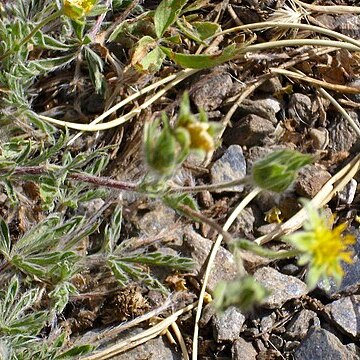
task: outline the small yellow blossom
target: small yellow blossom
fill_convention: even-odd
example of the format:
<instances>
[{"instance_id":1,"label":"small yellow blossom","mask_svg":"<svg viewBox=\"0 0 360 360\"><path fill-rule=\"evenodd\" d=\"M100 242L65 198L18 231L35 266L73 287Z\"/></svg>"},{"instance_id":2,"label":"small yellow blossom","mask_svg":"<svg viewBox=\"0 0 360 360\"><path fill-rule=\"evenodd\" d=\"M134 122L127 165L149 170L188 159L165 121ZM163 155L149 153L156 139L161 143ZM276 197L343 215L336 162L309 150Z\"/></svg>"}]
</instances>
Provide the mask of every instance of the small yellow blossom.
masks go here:
<instances>
[{"instance_id":1,"label":"small yellow blossom","mask_svg":"<svg viewBox=\"0 0 360 360\"><path fill-rule=\"evenodd\" d=\"M80 19L84 17L90 12L94 5L96 1L97 0L64 0L63 6L63 10L64 14L65 15L74 20L76 20Z\"/></svg>"},{"instance_id":2,"label":"small yellow blossom","mask_svg":"<svg viewBox=\"0 0 360 360\"><path fill-rule=\"evenodd\" d=\"M345 223L339 225L332 229L328 221L315 210L306 204L305 207L308 210L309 220L305 223L303 231L287 236L285 239L298 249L301 253L299 260L300 265L308 264L309 268L307 277L307 281L310 288L314 288L320 279L327 279L332 276L339 287L340 286L344 273L341 262L352 263L353 252L348 247L356 242L355 236L349 234L345 235L343 233L347 226Z\"/></svg>"},{"instance_id":3,"label":"small yellow blossom","mask_svg":"<svg viewBox=\"0 0 360 360\"><path fill-rule=\"evenodd\" d=\"M275 223L279 224L283 222L283 215L280 209L276 207L274 207L269 210L270 211L265 212L265 216L264 220L269 223Z\"/></svg>"},{"instance_id":4,"label":"small yellow blossom","mask_svg":"<svg viewBox=\"0 0 360 360\"><path fill-rule=\"evenodd\" d=\"M195 149L199 149L204 151L209 152L214 150L215 146L213 138L209 133L210 124L203 122L190 122L184 127L188 132L190 136L190 148Z\"/></svg>"}]
</instances>

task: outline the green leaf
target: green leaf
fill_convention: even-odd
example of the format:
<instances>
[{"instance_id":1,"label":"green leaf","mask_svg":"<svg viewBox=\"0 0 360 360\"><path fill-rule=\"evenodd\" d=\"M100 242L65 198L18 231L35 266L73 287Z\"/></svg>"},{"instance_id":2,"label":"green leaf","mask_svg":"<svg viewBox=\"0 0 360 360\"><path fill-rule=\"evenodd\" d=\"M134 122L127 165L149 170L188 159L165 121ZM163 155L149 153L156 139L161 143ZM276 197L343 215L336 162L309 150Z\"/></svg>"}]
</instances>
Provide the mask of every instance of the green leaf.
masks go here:
<instances>
[{"instance_id":1,"label":"green leaf","mask_svg":"<svg viewBox=\"0 0 360 360\"><path fill-rule=\"evenodd\" d=\"M129 278L126 272L123 270L121 262L111 259L110 258L107 262L107 264L113 273L118 282L119 282L120 286L125 287L128 282L129 282Z\"/></svg>"},{"instance_id":2,"label":"green leaf","mask_svg":"<svg viewBox=\"0 0 360 360\"><path fill-rule=\"evenodd\" d=\"M75 58L76 54L76 53L68 55L67 55L54 58L37 60L29 61L27 65L26 70L31 71L53 71L70 63Z\"/></svg>"},{"instance_id":3,"label":"green leaf","mask_svg":"<svg viewBox=\"0 0 360 360\"><path fill-rule=\"evenodd\" d=\"M86 344L84 345L82 345L76 346L70 349L56 357L55 360L69 359L82 355L89 353L95 349L95 346L94 346Z\"/></svg>"},{"instance_id":4,"label":"green leaf","mask_svg":"<svg viewBox=\"0 0 360 360\"><path fill-rule=\"evenodd\" d=\"M84 47L85 58L87 62L89 70L89 74L93 84L97 93L101 93L103 86L103 77L102 73L103 69L103 62L99 55L98 55L92 50L88 47Z\"/></svg>"},{"instance_id":5,"label":"green leaf","mask_svg":"<svg viewBox=\"0 0 360 360\"><path fill-rule=\"evenodd\" d=\"M113 252L116 246L117 241L119 240L120 236L122 221L122 207L119 203L115 209L112 216L110 223L105 227L104 236L104 243L102 247L103 251L104 251L109 254Z\"/></svg>"},{"instance_id":6,"label":"green leaf","mask_svg":"<svg viewBox=\"0 0 360 360\"><path fill-rule=\"evenodd\" d=\"M192 22L191 25L193 26L201 40L205 40L217 33L217 32L221 30L221 28L218 23L203 21L205 22Z\"/></svg>"},{"instance_id":7,"label":"green leaf","mask_svg":"<svg viewBox=\"0 0 360 360\"><path fill-rule=\"evenodd\" d=\"M177 20L177 24L182 32L189 38L201 44L206 44L205 40L213 35L220 30L220 26L218 24L211 22L194 22L190 23L184 18Z\"/></svg>"},{"instance_id":8,"label":"green leaf","mask_svg":"<svg viewBox=\"0 0 360 360\"><path fill-rule=\"evenodd\" d=\"M175 269L188 271L192 269L194 265L194 261L192 259L183 257L170 255L159 252L152 252L154 253L143 254L139 254L132 256L126 257L122 257L120 260L124 262L128 262L135 263L151 265L156 266L166 266Z\"/></svg>"},{"instance_id":9,"label":"green leaf","mask_svg":"<svg viewBox=\"0 0 360 360\"><path fill-rule=\"evenodd\" d=\"M161 50L159 46L157 46L152 50L138 63L136 67L138 71L150 73L154 73L158 71L161 67L164 60L166 56L164 52Z\"/></svg>"},{"instance_id":10,"label":"green leaf","mask_svg":"<svg viewBox=\"0 0 360 360\"><path fill-rule=\"evenodd\" d=\"M170 26L175 22L179 15L182 9L187 2L187 0L163 0L158 6L155 12L154 17L155 31L158 38L161 38L165 32L168 28Z\"/></svg>"},{"instance_id":11,"label":"green leaf","mask_svg":"<svg viewBox=\"0 0 360 360\"><path fill-rule=\"evenodd\" d=\"M167 56L177 64L185 68L202 69L210 68L224 63L228 61L236 58L245 53L245 48L242 46L238 46L233 44L226 47L221 53L212 55L203 54L197 55L193 55L178 53L173 52L171 49L161 46L161 49L165 52Z\"/></svg>"},{"instance_id":12,"label":"green leaf","mask_svg":"<svg viewBox=\"0 0 360 360\"><path fill-rule=\"evenodd\" d=\"M8 227L6 223L3 219L4 218L0 217L0 253L1 253L7 258L9 257L11 246L11 242L10 235Z\"/></svg>"}]
</instances>

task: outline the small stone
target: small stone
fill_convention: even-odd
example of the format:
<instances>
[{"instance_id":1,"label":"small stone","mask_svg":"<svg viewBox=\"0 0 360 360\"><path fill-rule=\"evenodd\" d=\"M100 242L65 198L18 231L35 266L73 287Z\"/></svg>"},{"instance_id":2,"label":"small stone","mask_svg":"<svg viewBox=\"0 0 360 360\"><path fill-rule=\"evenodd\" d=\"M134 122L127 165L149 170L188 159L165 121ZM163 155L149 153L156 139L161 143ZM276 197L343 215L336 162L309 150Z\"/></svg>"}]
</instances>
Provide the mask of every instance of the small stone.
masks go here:
<instances>
[{"instance_id":1,"label":"small stone","mask_svg":"<svg viewBox=\"0 0 360 360\"><path fill-rule=\"evenodd\" d=\"M298 265L290 263L285 265L281 268L281 272L287 275L295 276L299 273L300 269Z\"/></svg>"},{"instance_id":2,"label":"small stone","mask_svg":"<svg viewBox=\"0 0 360 360\"><path fill-rule=\"evenodd\" d=\"M246 341L242 338L240 337L239 339L235 340L231 349L232 356L232 360L256 360L257 353L255 349L252 344Z\"/></svg>"},{"instance_id":3,"label":"small stone","mask_svg":"<svg viewBox=\"0 0 360 360\"><path fill-rule=\"evenodd\" d=\"M357 188L357 182L355 179L351 179L349 183L338 193L338 199L341 204L350 205L351 205L354 200Z\"/></svg>"},{"instance_id":4,"label":"small stone","mask_svg":"<svg viewBox=\"0 0 360 360\"><path fill-rule=\"evenodd\" d=\"M233 236L238 238L243 237L249 238L253 232L255 220L255 218L253 210L251 207L246 207L240 214L234 222L234 224L230 227L229 232L234 235Z\"/></svg>"},{"instance_id":5,"label":"small stone","mask_svg":"<svg viewBox=\"0 0 360 360\"><path fill-rule=\"evenodd\" d=\"M230 181L243 178L246 174L246 162L241 147L238 145L231 145L220 159L216 160L211 169L211 179L213 184ZM227 191L241 192L245 186L239 185L226 190ZM224 191L220 189L219 192Z\"/></svg>"},{"instance_id":6,"label":"small stone","mask_svg":"<svg viewBox=\"0 0 360 360\"><path fill-rule=\"evenodd\" d=\"M262 333L266 333L270 331L274 326L277 319L277 316L275 312L271 312L269 315L262 317L262 318L260 322L260 329Z\"/></svg>"},{"instance_id":7,"label":"small stone","mask_svg":"<svg viewBox=\"0 0 360 360\"><path fill-rule=\"evenodd\" d=\"M191 256L195 263L194 270L196 275L203 279L204 274L208 257L210 253L213 243L211 240L204 238L192 230L186 229L185 233L184 244L186 247L183 254L185 256ZM211 271L207 287L209 292L213 292L218 282L222 280L234 280L237 276L239 264L236 264L233 254L221 246L217 253L214 264Z\"/></svg>"},{"instance_id":8,"label":"small stone","mask_svg":"<svg viewBox=\"0 0 360 360\"><path fill-rule=\"evenodd\" d=\"M275 125L278 121L276 115L282 108L281 104L275 97L268 96L267 98L254 100L246 99L240 104L234 116L241 117L245 116L249 114L253 114L271 121Z\"/></svg>"},{"instance_id":9,"label":"small stone","mask_svg":"<svg viewBox=\"0 0 360 360\"><path fill-rule=\"evenodd\" d=\"M282 217L283 217L284 221L289 219L299 211L300 211L302 206L301 205L298 200L296 195L291 191L286 191L285 193L280 196L278 207L280 209Z\"/></svg>"},{"instance_id":10,"label":"small stone","mask_svg":"<svg viewBox=\"0 0 360 360\"><path fill-rule=\"evenodd\" d=\"M273 126L272 122L262 117L253 114L249 114L238 121L234 124L232 128L227 129L224 134L224 140L225 144L235 144L244 146L252 146L261 144L267 136L271 134L275 131L275 127Z\"/></svg>"},{"instance_id":11,"label":"small stone","mask_svg":"<svg viewBox=\"0 0 360 360\"><path fill-rule=\"evenodd\" d=\"M282 85L278 77L274 77L267 80L261 85L259 86L258 90L259 90L266 93L273 94L281 90L282 89Z\"/></svg>"},{"instance_id":12,"label":"small stone","mask_svg":"<svg viewBox=\"0 0 360 360\"><path fill-rule=\"evenodd\" d=\"M268 296L262 306L272 309L281 307L288 300L301 297L307 293L307 287L305 283L294 277L282 274L276 270L270 267L264 267L257 270L254 274L254 278L264 286L272 293Z\"/></svg>"},{"instance_id":13,"label":"small stone","mask_svg":"<svg viewBox=\"0 0 360 360\"><path fill-rule=\"evenodd\" d=\"M353 128L349 125L348 121L337 115L334 119L329 129L329 143L328 148L334 152L343 151L350 151L353 145L357 142L358 138L356 133ZM358 116L356 112L352 111L348 111L349 116L353 119L358 127L359 125Z\"/></svg>"},{"instance_id":14,"label":"small stone","mask_svg":"<svg viewBox=\"0 0 360 360\"><path fill-rule=\"evenodd\" d=\"M360 337L360 295L355 295L348 297L342 298L327 305L326 307L330 312L332 318L339 328L340 328L348 335L355 337Z\"/></svg>"},{"instance_id":15,"label":"small stone","mask_svg":"<svg viewBox=\"0 0 360 360\"><path fill-rule=\"evenodd\" d=\"M217 342L228 341L233 341L239 338L240 333L243 325L245 321L245 317L240 311L240 310L233 306L226 309L224 313L220 315L215 315L213 318L213 325L214 337Z\"/></svg>"},{"instance_id":16,"label":"small stone","mask_svg":"<svg viewBox=\"0 0 360 360\"><path fill-rule=\"evenodd\" d=\"M121 354L111 357L111 359L116 360L140 360L138 359L155 360L165 359L168 360L181 360L182 358L181 353L175 352L172 347L166 343L166 339L160 336L153 339L149 340L142 344L136 347Z\"/></svg>"},{"instance_id":17,"label":"small stone","mask_svg":"<svg viewBox=\"0 0 360 360\"><path fill-rule=\"evenodd\" d=\"M0 196L0 203L3 204L5 203L7 199L7 195L5 193L1 193Z\"/></svg>"},{"instance_id":18,"label":"small stone","mask_svg":"<svg viewBox=\"0 0 360 360\"><path fill-rule=\"evenodd\" d=\"M292 352L297 348L299 347L300 343L299 341L287 341L284 346L284 352Z\"/></svg>"},{"instance_id":19,"label":"small stone","mask_svg":"<svg viewBox=\"0 0 360 360\"><path fill-rule=\"evenodd\" d=\"M327 129L323 128L313 128L309 131L309 135L312 140L312 144L314 149L317 150L325 150L329 143L329 133Z\"/></svg>"},{"instance_id":20,"label":"small stone","mask_svg":"<svg viewBox=\"0 0 360 360\"><path fill-rule=\"evenodd\" d=\"M257 232L258 236L263 236L268 234L272 232L278 227L279 227L279 224L275 223L270 223L272 224L266 224L261 226L256 229L256 234Z\"/></svg>"},{"instance_id":21,"label":"small stone","mask_svg":"<svg viewBox=\"0 0 360 360\"><path fill-rule=\"evenodd\" d=\"M331 174L327 171L323 169L320 165L308 165L303 168L299 171L298 176L295 183L295 189L298 195L303 196L309 198L313 198L321 189L326 182L331 178Z\"/></svg>"},{"instance_id":22,"label":"small stone","mask_svg":"<svg viewBox=\"0 0 360 360\"><path fill-rule=\"evenodd\" d=\"M273 334L271 334L269 340L269 342L279 350L283 348L284 342L283 338L277 335Z\"/></svg>"},{"instance_id":23,"label":"small stone","mask_svg":"<svg viewBox=\"0 0 360 360\"><path fill-rule=\"evenodd\" d=\"M91 216L99 212L99 211L105 203L105 201L104 200L100 198L97 198L92 200L80 203L77 210L78 210L78 213L82 215L86 214L89 216Z\"/></svg>"},{"instance_id":24,"label":"small stone","mask_svg":"<svg viewBox=\"0 0 360 360\"><path fill-rule=\"evenodd\" d=\"M199 326L200 328L204 328L210 321L212 319L216 312L215 308L213 307L211 303L205 305L202 311L201 317L199 322Z\"/></svg>"},{"instance_id":25,"label":"small stone","mask_svg":"<svg viewBox=\"0 0 360 360\"><path fill-rule=\"evenodd\" d=\"M167 228L169 228L174 225L176 215L174 210L167 207L159 203L156 209L152 210L148 212L139 219L138 225L139 229L149 236L153 236L159 234L159 232Z\"/></svg>"},{"instance_id":26,"label":"small stone","mask_svg":"<svg viewBox=\"0 0 360 360\"><path fill-rule=\"evenodd\" d=\"M202 108L206 111L214 110L218 108L229 93L231 91L233 84L231 76L228 74L218 74L212 73L206 76L205 76L192 86L191 93L191 98L197 106L198 108Z\"/></svg>"},{"instance_id":27,"label":"small stone","mask_svg":"<svg viewBox=\"0 0 360 360\"><path fill-rule=\"evenodd\" d=\"M307 335L308 331L311 326L320 326L320 321L315 312L310 310L304 309L294 316L287 326L286 336L290 339L303 339Z\"/></svg>"},{"instance_id":28,"label":"small stone","mask_svg":"<svg viewBox=\"0 0 360 360\"><path fill-rule=\"evenodd\" d=\"M314 120L314 115L312 109L312 102L310 98L306 95L299 93L295 93L291 95L289 103L289 117L300 123L311 124Z\"/></svg>"},{"instance_id":29,"label":"small stone","mask_svg":"<svg viewBox=\"0 0 360 360\"><path fill-rule=\"evenodd\" d=\"M336 336L329 332L323 329L313 327L297 349L294 354L295 360L333 359L334 360L354 360L358 359L357 355L340 342L340 341Z\"/></svg>"}]
</instances>

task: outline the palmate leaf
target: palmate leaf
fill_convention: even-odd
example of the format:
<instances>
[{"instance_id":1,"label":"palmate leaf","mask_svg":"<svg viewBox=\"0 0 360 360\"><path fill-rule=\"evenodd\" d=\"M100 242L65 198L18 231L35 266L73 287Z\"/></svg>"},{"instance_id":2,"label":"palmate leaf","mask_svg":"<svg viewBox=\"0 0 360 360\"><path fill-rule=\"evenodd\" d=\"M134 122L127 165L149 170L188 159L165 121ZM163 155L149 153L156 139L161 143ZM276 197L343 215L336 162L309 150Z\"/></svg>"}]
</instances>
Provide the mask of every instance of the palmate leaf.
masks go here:
<instances>
[{"instance_id":1,"label":"palmate leaf","mask_svg":"<svg viewBox=\"0 0 360 360\"><path fill-rule=\"evenodd\" d=\"M47 313L43 311L29 312L29 311L38 299L39 295L38 289L31 289L20 295L20 289L19 280L15 275L11 280L4 295L0 298L0 334L8 335L13 334L25 334L28 336L39 334L38 333L44 325L47 318Z\"/></svg>"}]
</instances>

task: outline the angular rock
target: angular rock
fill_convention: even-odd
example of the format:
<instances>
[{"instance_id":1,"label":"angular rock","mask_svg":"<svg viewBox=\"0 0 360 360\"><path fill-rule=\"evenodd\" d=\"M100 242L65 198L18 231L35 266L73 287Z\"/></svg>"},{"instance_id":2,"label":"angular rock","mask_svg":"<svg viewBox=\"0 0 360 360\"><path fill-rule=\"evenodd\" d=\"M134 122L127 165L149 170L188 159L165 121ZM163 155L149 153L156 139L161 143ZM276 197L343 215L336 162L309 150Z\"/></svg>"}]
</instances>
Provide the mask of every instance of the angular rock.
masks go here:
<instances>
[{"instance_id":1,"label":"angular rock","mask_svg":"<svg viewBox=\"0 0 360 360\"><path fill-rule=\"evenodd\" d=\"M242 117L249 114L253 114L271 121L275 125L278 121L275 115L281 110L282 106L281 103L275 98L269 95L267 98L254 100L246 99L239 105L238 109L235 114L235 117Z\"/></svg>"},{"instance_id":2,"label":"angular rock","mask_svg":"<svg viewBox=\"0 0 360 360\"><path fill-rule=\"evenodd\" d=\"M233 85L232 79L229 74L218 74L212 73L204 77L194 84L191 90L191 97L195 104L200 108L202 108L206 111L214 110L218 108L231 90Z\"/></svg>"},{"instance_id":3,"label":"angular rock","mask_svg":"<svg viewBox=\"0 0 360 360\"><path fill-rule=\"evenodd\" d=\"M335 117L329 129L329 142L328 149L335 151L350 151L351 147L358 141L358 137L353 129L349 124L348 121L344 119L340 116L335 116ZM358 114L354 111L348 111L348 113L358 126L359 126Z\"/></svg>"},{"instance_id":4,"label":"angular rock","mask_svg":"<svg viewBox=\"0 0 360 360\"><path fill-rule=\"evenodd\" d=\"M159 203L156 209L152 210L148 212L139 219L138 225L139 229L143 231L147 235L151 236L159 234L159 232L167 228L169 228L174 225L176 215L175 211Z\"/></svg>"},{"instance_id":5,"label":"angular rock","mask_svg":"<svg viewBox=\"0 0 360 360\"><path fill-rule=\"evenodd\" d=\"M314 120L314 114L312 108L312 100L306 95L299 93L295 93L291 95L289 103L289 107L288 114L289 112L289 117L300 123L311 124Z\"/></svg>"},{"instance_id":6,"label":"angular rock","mask_svg":"<svg viewBox=\"0 0 360 360\"><path fill-rule=\"evenodd\" d=\"M231 145L225 152L223 156L217 160L216 160L211 169L211 180L213 184L223 182L230 181L243 178L246 174L246 162L241 147L238 145ZM235 186L225 191L230 191L241 192L244 188L243 184L238 186ZM221 192L222 190L218 190Z\"/></svg>"},{"instance_id":7,"label":"angular rock","mask_svg":"<svg viewBox=\"0 0 360 360\"><path fill-rule=\"evenodd\" d=\"M182 358L181 353L176 352L169 344L167 344L165 339L161 336L150 340L136 347L121 354L111 357L111 359L116 360L140 360L138 359L155 360L165 359L168 360L181 360Z\"/></svg>"},{"instance_id":8,"label":"angular rock","mask_svg":"<svg viewBox=\"0 0 360 360\"><path fill-rule=\"evenodd\" d=\"M313 198L321 189L326 182L331 178L331 174L325 170L319 165L308 165L303 168L299 171L298 176L295 182L295 189L298 195L303 196L309 198Z\"/></svg>"},{"instance_id":9,"label":"angular rock","mask_svg":"<svg viewBox=\"0 0 360 360\"><path fill-rule=\"evenodd\" d=\"M224 134L224 140L225 144L235 144L244 146L249 146L260 145L266 137L274 132L275 128L271 121L259 116L252 114L250 114L238 120L232 127L227 129Z\"/></svg>"},{"instance_id":10,"label":"angular rock","mask_svg":"<svg viewBox=\"0 0 360 360\"><path fill-rule=\"evenodd\" d=\"M246 341L242 338L240 337L239 339L235 340L231 349L232 356L232 360L256 360L257 353L255 349L252 344Z\"/></svg>"},{"instance_id":11,"label":"angular rock","mask_svg":"<svg viewBox=\"0 0 360 360\"><path fill-rule=\"evenodd\" d=\"M245 317L240 311L240 310L233 306L231 306L222 314L214 316L212 321L213 323L213 327L214 337L217 342L228 341L233 341L239 338L240 333L243 325L245 321Z\"/></svg>"},{"instance_id":12,"label":"angular rock","mask_svg":"<svg viewBox=\"0 0 360 360\"><path fill-rule=\"evenodd\" d=\"M345 186L343 190L341 190L338 194L338 199L340 203L347 205L351 205L355 197L357 188L357 182L355 179L351 179L349 183Z\"/></svg>"},{"instance_id":13,"label":"angular rock","mask_svg":"<svg viewBox=\"0 0 360 360\"><path fill-rule=\"evenodd\" d=\"M79 214L83 215L86 214L89 216L92 216L98 212L105 203L105 201L104 200L100 198L97 198L92 200L80 203L77 210Z\"/></svg>"},{"instance_id":14,"label":"angular rock","mask_svg":"<svg viewBox=\"0 0 360 360\"><path fill-rule=\"evenodd\" d=\"M329 143L329 133L327 129L323 128L314 128L309 131L309 135L312 140L313 148L316 150L325 150Z\"/></svg>"},{"instance_id":15,"label":"angular rock","mask_svg":"<svg viewBox=\"0 0 360 360\"><path fill-rule=\"evenodd\" d=\"M298 349L295 351L294 356L295 360L311 360L318 359L341 360L354 360L358 359L357 354L350 350L344 345L340 341L336 336L329 332L320 328L312 327L306 337L301 343Z\"/></svg>"},{"instance_id":16,"label":"angular rock","mask_svg":"<svg viewBox=\"0 0 360 360\"><path fill-rule=\"evenodd\" d=\"M307 334L311 326L320 326L320 321L315 312L310 310L304 309L294 316L294 317L289 323L287 327L286 336L290 339L303 339Z\"/></svg>"},{"instance_id":17,"label":"angular rock","mask_svg":"<svg viewBox=\"0 0 360 360\"><path fill-rule=\"evenodd\" d=\"M360 336L360 295L355 295L348 297L342 298L327 305L326 309L330 311L330 314L333 320L337 325L340 328L347 334L355 338Z\"/></svg>"},{"instance_id":18,"label":"angular rock","mask_svg":"<svg viewBox=\"0 0 360 360\"><path fill-rule=\"evenodd\" d=\"M276 92L280 91L282 89L282 85L281 82L278 77L274 77L267 80L263 83L263 84L259 86L258 90L259 90L266 93L273 94Z\"/></svg>"},{"instance_id":19,"label":"angular rock","mask_svg":"<svg viewBox=\"0 0 360 360\"><path fill-rule=\"evenodd\" d=\"M254 278L264 286L272 293L267 297L262 305L264 307L272 309L281 307L288 300L301 297L307 293L307 287L305 283L294 277L282 274L276 270L270 267L264 267L257 270L254 274Z\"/></svg>"},{"instance_id":20,"label":"angular rock","mask_svg":"<svg viewBox=\"0 0 360 360\"><path fill-rule=\"evenodd\" d=\"M193 231L187 229L185 233L184 243L185 247L183 255L192 257L195 263L194 270L195 274L202 280L206 269L207 262L213 243L212 241L202 237ZM233 254L221 246L217 253L214 264L211 271L207 287L208 291L213 292L217 283L222 280L233 280L237 277L238 266L235 262Z\"/></svg>"}]
</instances>

